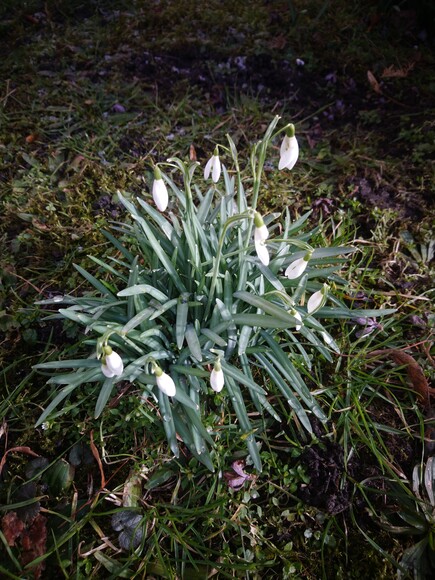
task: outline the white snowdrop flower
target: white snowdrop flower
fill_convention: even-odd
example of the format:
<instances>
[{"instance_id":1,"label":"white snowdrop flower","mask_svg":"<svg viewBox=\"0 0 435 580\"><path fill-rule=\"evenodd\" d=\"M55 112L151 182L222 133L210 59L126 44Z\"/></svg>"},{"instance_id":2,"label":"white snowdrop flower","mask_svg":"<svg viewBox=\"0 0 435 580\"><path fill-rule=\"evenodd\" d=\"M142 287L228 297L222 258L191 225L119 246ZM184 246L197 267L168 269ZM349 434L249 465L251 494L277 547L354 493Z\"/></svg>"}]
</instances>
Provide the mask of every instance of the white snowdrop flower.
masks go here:
<instances>
[{"instance_id":1,"label":"white snowdrop flower","mask_svg":"<svg viewBox=\"0 0 435 580\"><path fill-rule=\"evenodd\" d=\"M215 392L219 392L223 389L225 381L223 372L221 366L220 361L218 360L214 363L214 367L210 375L210 383L212 388Z\"/></svg>"},{"instance_id":2,"label":"white snowdrop flower","mask_svg":"<svg viewBox=\"0 0 435 580\"><path fill-rule=\"evenodd\" d=\"M289 312L291 316L292 316L300 322L301 324L297 324L295 327L295 330L298 331L300 330L302 326L302 317L300 313L294 308L291 308Z\"/></svg>"},{"instance_id":3,"label":"white snowdrop flower","mask_svg":"<svg viewBox=\"0 0 435 580\"><path fill-rule=\"evenodd\" d=\"M254 227L255 225L254 234L254 241L257 242L264 241L268 239L269 235L268 229L264 222L263 218L259 212L255 212L254 219Z\"/></svg>"},{"instance_id":4,"label":"white snowdrop flower","mask_svg":"<svg viewBox=\"0 0 435 580\"><path fill-rule=\"evenodd\" d=\"M103 361L101 367L101 371L107 378L111 378L115 376L121 376L124 369L124 365L122 359L119 354L112 350L111 346L104 346L104 354Z\"/></svg>"},{"instance_id":5,"label":"white snowdrop flower","mask_svg":"<svg viewBox=\"0 0 435 580\"><path fill-rule=\"evenodd\" d=\"M307 303L307 310L309 314L312 314L318 310L324 305L326 301L329 288L328 284L323 284L322 288L314 293L309 299Z\"/></svg>"},{"instance_id":6,"label":"white snowdrop flower","mask_svg":"<svg viewBox=\"0 0 435 580\"><path fill-rule=\"evenodd\" d=\"M285 168L291 170L297 162L299 154L299 147L298 142L295 136L295 129L293 124L289 124L286 134L282 142L280 150L280 158L278 167L280 171Z\"/></svg>"},{"instance_id":7,"label":"white snowdrop flower","mask_svg":"<svg viewBox=\"0 0 435 580\"><path fill-rule=\"evenodd\" d=\"M156 376L156 382L158 387L165 395L170 396L174 396L176 393L176 387L174 382L172 378L159 367L158 365L154 364L154 372Z\"/></svg>"},{"instance_id":8,"label":"white snowdrop flower","mask_svg":"<svg viewBox=\"0 0 435 580\"><path fill-rule=\"evenodd\" d=\"M257 255L261 262L266 266L268 266L270 261L270 257L269 252L264 241L256 241L254 242Z\"/></svg>"},{"instance_id":9,"label":"white snowdrop flower","mask_svg":"<svg viewBox=\"0 0 435 580\"><path fill-rule=\"evenodd\" d=\"M154 180L152 188L152 193L153 199L157 207L161 212L165 211L168 205L169 199L168 191L166 185L163 180L161 173L158 167L155 167L154 172Z\"/></svg>"},{"instance_id":10,"label":"white snowdrop flower","mask_svg":"<svg viewBox=\"0 0 435 580\"><path fill-rule=\"evenodd\" d=\"M218 149L217 146L212 156L208 161L205 167L204 172L204 179L208 179L211 173L213 183L217 183L220 177L221 171L221 164L220 159L218 153Z\"/></svg>"},{"instance_id":11,"label":"white snowdrop flower","mask_svg":"<svg viewBox=\"0 0 435 580\"><path fill-rule=\"evenodd\" d=\"M297 279L303 274L307 267L309 261L312 255L312 250L303 257L299 258L294 261L286 268L285 272L285 276L289 279Z\"/></svg>"}]
</instances>

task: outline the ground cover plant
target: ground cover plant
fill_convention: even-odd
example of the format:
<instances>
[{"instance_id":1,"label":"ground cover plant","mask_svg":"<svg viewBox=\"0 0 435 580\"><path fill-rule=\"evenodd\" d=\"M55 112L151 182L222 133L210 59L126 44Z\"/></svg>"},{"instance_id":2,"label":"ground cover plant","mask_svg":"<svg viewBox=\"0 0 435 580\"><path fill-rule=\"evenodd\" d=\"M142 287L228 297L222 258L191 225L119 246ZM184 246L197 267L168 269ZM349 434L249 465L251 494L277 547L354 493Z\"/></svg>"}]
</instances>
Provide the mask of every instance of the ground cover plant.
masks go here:
<instances>
[{"instance_id":1,"label":"ground cover plant","mask_svg":"<svg viewBox=\"0 0 435 580\"><path fill-rule=\"evenodd\" d=\"M0 306L2 376L1 425L1 574L7 577L268 577L289 578L426 577L433 572L433 476L430 386L433 375L433 108L434 78L430 7L350 2L246 2L236 16L231 3L159 2L41 2L2 3L2 82L0 118L2 234ZM291 170L277 169L287 122L294 123L300 148L298 161ZM328 282L327 303L308 315L307 300ZM285 365L298 374L280 381L276 345L288 355ZM285 276L286 269L311 253L306 270L293 280ZM162 383L170 396L160 394L157 364L175 383ZM77 373L96 374L88 383L72 380ZM247 287L239 289L236 280L244 267ZM274 319L273 327L259 327L259 317ZM202 230L215 233L205 250ZM217 183L216 144L223 170ZM193 283L202 267L201 295ZM270 237L255 233L265 221ZM202 172L211 158L208 181ZM131 335L121 333L132 319Z\"/></svg>"}]
</instances>

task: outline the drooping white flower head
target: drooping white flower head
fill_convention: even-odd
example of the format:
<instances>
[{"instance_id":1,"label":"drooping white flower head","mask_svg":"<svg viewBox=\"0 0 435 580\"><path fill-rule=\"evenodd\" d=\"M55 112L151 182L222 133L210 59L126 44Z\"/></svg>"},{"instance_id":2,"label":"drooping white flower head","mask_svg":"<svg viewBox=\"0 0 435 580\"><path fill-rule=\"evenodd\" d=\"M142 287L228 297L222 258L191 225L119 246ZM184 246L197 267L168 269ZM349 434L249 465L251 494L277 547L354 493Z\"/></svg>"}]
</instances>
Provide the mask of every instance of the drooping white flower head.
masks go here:
<instances>
[{"instance_id":1,"label":"drooping white flower head","mask_svg":"<svg viewBox=\"0 0 435 580\"><path fill-rule=\"evenodd\" d=\"M157 165L154 170L154 179L152 189L152 193L154 201L157 207L161 212L165 211L168 205L169 199L168 191L165 182L163 181L161 173Z\"/></svg>"},{"instance_id":2,"label":"drooping white flower head","mask_svg":"<svg viewBox=\"0 0 435 580\"><path fill-rule=\"evenodd\" d=\"M107 378L111 378L115 376L121 376L123 372L124 368L122 359L119 354L112 350L111 346L104 346L104 352L103 361L101 367L102 372Z\"/></svg>"},{"instance_id":3,"label":"drooping white flower head","mask_svg":"<svg viewBox=\"0 0 435 580\"><path fill-rule=\"evenodd\" d=\"M293 124L289 124L286 130L286 133L282 142L280 150L280 158L278 166L279 170L285 169L291 170L297 162L299 154L299 147L298 142L295 136L295 128Z\"/></svg>"},{"instance_id":4,"label":"drooping white flower head","mask_svg":"<svg viewBox=\"0 0 435 580\"><path fill-rule=\"evenodd\" d=\"M156 382L158 387L165 395L170 396L174 396L176 393L176 387L174 382L172 378L166 373L155 363L153 365L156 378Z\"/></svg>"},{"instance_id":5,"label":"drooping white flower head","mask_svg":"<svg viewBox=\"0 0 435 580\"><path fill-rule=\"evenodd\" d=\"M263 241L263 242L268 239L269 235L268 229L264 222L263 218L259 212L255 212L254 217L254 227L255 225L254 234L254 239L256 242Z\"/></svg>"},{"instance_id":6,"label":"drooping white flower head","mask_svg":"<svg viewBox=\"0 0 435 580\"><path fill-rule=\"evenodd\" d=\"M212 388L215 392L219 392L223 389L225 381L224 375L221 366L219 359L217 359L214 365L214 367L210 375L210 383Z\"/></svg>"},{"instance_id":7,"label":"drooping white flower head","mask_svg":"<svg viewBox=\"0 0 435 580\"><path fill-rule=\"evenodd\" d=\"M303 274L307 267L308 263L312 256L312 252L308 252L303 258L299 258L294 261L286 268L285 272L285 276L289 279L297 279Z\"/></svg>"},{"instance_id":8,"label":"drooping white flower head","mask_svg":"<svg viewBox=\"0 0 435 580\"><path fill-rule=\"evenodd\" d=\"M213 183L217 183L220 177L221 171L221 164L218 152L218 148L216 147L214 152L212 156L208 161L205 167L204 172L204 179L208 179L211 173Z\"/></svg>"},{"instance_id":9,"label":"drooping white flower head","mask_svg":"<svg viewBox=\"0 0 435 580\"><path fill-rule=\"evenodd\" d=\"M324 283L322 288L311 295L307 303L307 308L308 314L312 314L321 308L325 304L329 290L329 286L325 283Z\"/></svg>"},{"instance_id":10,"label":"drooping white flower head","mask_svg":"<svg viewBox=\"0 0 435 580\"><path fill-rule=\"evenodd\" d=\"M257 255L261 262L265 265L269 265L270 259L269 253L265 243L269 235L268 229L264 222L263 218L259 212L255 212L254 219L254 243Z\"/></svg>"},{"instance_id":11,"label":"drooping white flower head","mask_svg":"<svg viewBox=\"0 0 435 580\"><path fill-rule=\"evenodd\" d=\"M270 257L269 252L264 241L260 241L258 242L256 241L254 242L257 255L261 262L266 266L268 266L270 262Z\"/></svg>"},{"instance_id":12,"label":"drooping white flower head","mask_svg":"<svg viewBox=\"0 0 435 580\"><path fill-rule=\"evenodd\" d=\"M295 330L298 331L300 330L302 326L302 317L300 313L294 308L291 308L289 312L291 316L292 316L300 322L301 324L297 324L295 327Z\"/></svg>"}]
</instances>

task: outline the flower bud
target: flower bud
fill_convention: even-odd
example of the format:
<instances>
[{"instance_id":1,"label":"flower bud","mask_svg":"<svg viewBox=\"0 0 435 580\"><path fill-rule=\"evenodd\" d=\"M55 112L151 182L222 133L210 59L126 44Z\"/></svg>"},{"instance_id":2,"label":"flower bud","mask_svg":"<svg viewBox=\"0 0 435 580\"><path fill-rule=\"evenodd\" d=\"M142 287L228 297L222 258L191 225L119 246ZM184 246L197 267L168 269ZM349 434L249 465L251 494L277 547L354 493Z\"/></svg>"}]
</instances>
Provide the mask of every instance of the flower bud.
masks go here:
<instances>
[{"instance_id":1,"label":"flower bud","mask_svg":"<svg viewBox=\"0 0 435 580\"><path fill-rule=\"evenodd\" d=\"M213 369L210 376L210 383L212 388L215 392L219 392L223 389L225 380L221 365L219 360L217 360L214 365Z\"/></svg>"},{"instance_id":2,"label":"flower bud","mask_svg":"<svg viewBox=\"0 0 435 580\"><path fill-rule=\"evenodd\" d=\"M307 308L308 314L312 314L318 310L324 305L326 301L329 288L328 284L323 284L322 288L314 293L309 299L307 303Z\"/></svg>"},{"instance_id":3,"label":"flower bud","mask_svg":"<svg viewBox=\"0 0 435 580\"><path fill-rule=\"evenodd\" d=\"M169 201L169 197L166 185L163 180L161 173L157 165L154 170L154 180L152 190L153 199L158 209L162 212L166 210Z\"/></svg>"},{"instance_id":4,"label":"flower bud","mask_svg":"<svg viewBox=\"0 0 435 580\"><path fill-rule=\"evenodd\" d=\"M214 152L212 156L208 161L205 167L204 174L204 179L208 179L211 173L213 183L217 183L220 177L221 171L221 164L218 152L218 148L216 147Z\"/></svg>"}]
</instances>

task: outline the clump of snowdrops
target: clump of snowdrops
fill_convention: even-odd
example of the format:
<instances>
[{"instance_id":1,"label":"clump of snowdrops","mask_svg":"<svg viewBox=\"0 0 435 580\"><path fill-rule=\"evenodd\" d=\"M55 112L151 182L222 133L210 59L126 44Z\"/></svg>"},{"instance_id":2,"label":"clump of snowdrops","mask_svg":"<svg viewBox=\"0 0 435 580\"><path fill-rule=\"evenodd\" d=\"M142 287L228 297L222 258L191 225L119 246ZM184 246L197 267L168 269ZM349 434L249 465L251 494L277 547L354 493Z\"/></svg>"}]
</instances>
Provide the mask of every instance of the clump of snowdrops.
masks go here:
<instances>
[{"instance_id":1,"label":"clump of snowdrops","mask_svg":"<svg viewBox=\"0 0 435 580\"><path fill-rule=\"evenodd\" d=\"M132 382L144 405L160 416L171 452L178 457L180 440L205 465L213 469L214 432L204 427L204 419L215 397L224 397L233 409L240 434L257 469L262 470L256 430L249 417L247 407L281 420L269 397L269 389L284 398L300 429L312 432L310 415L325 423L326 415L304 381L302 367L308 372L316 355L330 361L338 346L323 324L324 319L351 318L357 315L334 297L331 288L345 283L337 274L344 262L343 256L354 251L352 247L313 248L309 242L318 229L301 234L310 212L293 222L287 209L281 224L279 214L261 215L257 210L264 164L271 144L282 139L278 169L292 170L300 154L293 124L278 129L278 116L269 125L262 140L253 146L248 166L242 170L234 142L228 135L228 146L217 145L202 175L198 163L172 158L154 168L153 205L140 196L135 201L118 192L119 200L128 213L125 223L114 225L114 233L104 233L115 249L114 257L105 262L94 257L104 281L76 266L95 290L91 295L56 297L43 303L64 302L55 317L63 317L85 327L88 358L47 362L36 366L42 370L64 370L48 379L54 397L37 422L40 426L79 388L94 383L101 385L95 406L95 417L100 416L117 388ZM228 171L221 161L222 153L232 159L233 168ZM370 310L371 317L384 312Z\"/></svg>"}]
</instances>

